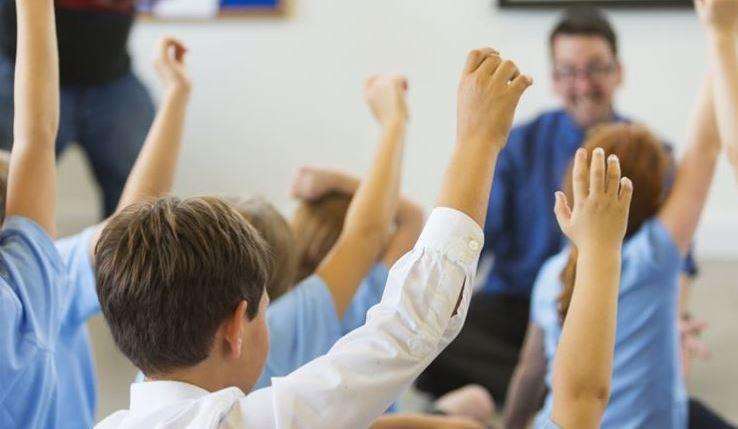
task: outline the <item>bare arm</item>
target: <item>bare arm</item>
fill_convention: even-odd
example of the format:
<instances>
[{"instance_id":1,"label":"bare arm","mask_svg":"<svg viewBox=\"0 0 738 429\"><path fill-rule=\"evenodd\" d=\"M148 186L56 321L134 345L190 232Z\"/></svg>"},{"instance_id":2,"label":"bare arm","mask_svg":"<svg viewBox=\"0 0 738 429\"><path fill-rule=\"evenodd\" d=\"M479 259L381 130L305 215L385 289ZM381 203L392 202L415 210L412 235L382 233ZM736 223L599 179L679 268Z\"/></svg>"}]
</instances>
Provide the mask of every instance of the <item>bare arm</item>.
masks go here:
<instances>
[{"instance_id":1,"label":"bare arm","mask_svg":"<svg viewBox=\"0 0 738 429\"><path fill-rule=\"evenodd\" d=\"M20 215L35 220L51 237L55 235L56 174L55 165L55 143L59 122L59 77L57 44L53 0L20 0L17 5L18 36L15 74L14 129L14 145L11 155L6 205L6 216Z\"/></svg>"},{"instance_id":2,"label":"bare arm","mask_svg":"<svg viewBox=\"0 0 738 429\"><path fill-rule=\"evenodd\" d=\"M693 113L690 122L687 140L687 147L677 168L675 182L671 191L660 211L658 217L666 228L671 234L675 242L683 254L687 252L691 243L707 198L720 151L720 141L717 131L711 86L713 80L707 77L703 84Z\"/></svg>"},{"instance_id":3,"label":"bare arm","mask_svg":"<svg viewBox=\"0 0 738 429\"><path fill-rule=\"evenodd\" d=\"M376 261L377 257L384 245L397 207L405 131L405 124L407 117L404 96L406 84L404 78L396 77L377 77L369 80L366 89L367 99L382 127L382 135L372 166L365 179L359 187L349 207L343 229L335 245L317 268L316 273L327 285L334 299L338 316L342 317L359 285Z\"/></svg>"},{"instance_id":4,"label":"bare arm","mask_svg":"<svg viewBox=\"0 0 738 429\"><path fill-rule=\"evenodd\" d=\"M397 414L389 414L381 416L369 427L372 429L467 429L484 429L484 426L474 420L463 418L422 414L399 413Z\"/></svg>"},{"instance_id":5,"label":"bare arm","mask_svg":"<svg viewBox=\"0 0 738 429\"><path fill-rule=\"evenodd\" d=\"M620 178L620 168L618 158L611 155L605 168L604 150L598 148L592 153L591 169L587 164L587 152L581 149L576 153L573 173L574 211L570 210L565 196L557 192L555 211L562 230L578 250L576 277L572 300L564 323L555 358L552 385L553 403L552 420L564 428L598 428L608 402L614 349L618 294L620 279L622 241L625 234L632 191L630 180Z\"/></svg>"},{"instance_id":6,"label":"bare arm","mask_svg":"<svg viewBox=\"0 0 738 429\"><path fill-rule=\"evenodd\" d=\"M511 380L504 412L505 428L510 429L525 429L531 419L538 410L545 391L546 358L545 356L543 331L531 322L528 328L520 359Z\"/></svg>"},{"instance_id":7,"label":"bare arm","mask_svg":"<svg viewBox=\"0 0 738 429\"><path fill-rule=\"evenodd\" d=\"M412 249L419 236L424 224L424 212L422 208L408 198L401 195L393 222L394 226L381 257L382 262L388 267L392 266L400 257ZM293 183L292 192L294 197L305 200L315 200L330 192L336 192L353 196L360 185L360 179L349 174L336 170L306 166L300 169Z\"/></svg>"},{"instance_id":8,"label":"bare arm","mask_svg":"<svg viewBox=\"0 0 738 429\"><path fill-rule=\"evenodd\" d=\"M523 93L532 83L531 78L519 74L517 67L509 60L503 61L494 50L487 48L473 51L469 54L458 91L457 142L450 161L445 173L437 205L452 208L465 213L473 219L483 228L485 220L492 180L498 155L506 143L516 107Z\"/></svg>"},{"instance_id":9,"label":"bare arm","mask_svg":"<svg viewBox=\"0 0 738 429\"><path fill-rule=\"evenodd\" d=\"M166 38L159 42L159 56L155 64L158 73L166 88L164 98L141 151L127 181L118 205L118 211L137 201L163 196L171 191L180 149L184 124L191 86L184 63L186 49L182 43L174 39Z\"/></svg>"},{"instance_id":10,"label":"bare arm","mask_svg":"<svg viewBox=\"0 0 738 429\"><path fill-rule=\"evenodd\" d=\"M738 60L736 56L736 38L738 27L738 4L733 0L696 0L695 5L699 16L706 29L710 59L710 67L714 78L712 87L717 120L717 127L721 140L725 143L730 161L738 179L738 73Z\"/></svg>"},{"instance_id":11,"label":"bare arm","mask_svg":"<svg viewBox=\"0 0 738 429\"><path fill-rule=\"evenodd\" d=\"M178 40L171 38L164 38L158 43L159 54L155 62L155 67L165 87L165 95L142 148L127 180L116 211L119 211L134 203L163 196L171 191L181 146L182 135L191 86L184 62L186 47ZM90 253L94 255L94 249L107 220L98 225L97 232L92 238L90 245Z\"/></svg>"}]
</instances>

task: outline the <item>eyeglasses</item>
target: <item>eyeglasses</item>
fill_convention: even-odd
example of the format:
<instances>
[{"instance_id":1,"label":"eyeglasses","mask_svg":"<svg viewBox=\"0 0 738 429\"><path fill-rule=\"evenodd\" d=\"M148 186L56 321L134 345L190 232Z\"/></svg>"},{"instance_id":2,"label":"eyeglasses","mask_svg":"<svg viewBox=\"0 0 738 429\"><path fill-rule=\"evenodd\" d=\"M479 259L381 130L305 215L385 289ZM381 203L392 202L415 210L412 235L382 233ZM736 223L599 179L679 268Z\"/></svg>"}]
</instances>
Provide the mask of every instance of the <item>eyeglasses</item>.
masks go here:
<instances>
[{"instance_id":1,"label":"eyeglasses","mask_svg":"<svg viewBox=\"0 0 738 429\"><path fill-rule=\"evenodd\" d=\"M554 79L571 82L575 81L577 77L587 78L593 80L600 79L608 76L615 71L616 66L612 63L607 64L591 64L583 69L568 66L556 67L554 69Z\"/></svg>"}]
</instances>

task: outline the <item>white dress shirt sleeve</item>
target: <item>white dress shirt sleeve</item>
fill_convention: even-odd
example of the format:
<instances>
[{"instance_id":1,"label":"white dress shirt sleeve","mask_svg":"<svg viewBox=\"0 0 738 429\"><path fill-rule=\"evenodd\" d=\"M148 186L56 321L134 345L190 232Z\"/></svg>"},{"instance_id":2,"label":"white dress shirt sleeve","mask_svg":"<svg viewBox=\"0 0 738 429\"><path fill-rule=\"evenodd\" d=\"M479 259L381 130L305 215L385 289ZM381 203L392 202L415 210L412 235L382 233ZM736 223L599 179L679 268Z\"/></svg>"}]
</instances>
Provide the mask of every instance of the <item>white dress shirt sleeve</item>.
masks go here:
<instances>
[{"instance_id":1,"label":"white dress shirt sleeve","mask_svg":"<svg viewBox=\"0 0 738 429\"><path fill-rule=\"evenodd\" d=\"M466 316L473 282L484 237L481 228L465 214L449 208L436 208L432 213L415 247L391 268L382 301L368 311L366 324L341 338L327 354L312 361L287 376L272 379L272 387L256 391L243 399L226 420L231 424L238 419L248 427L308 428L365 428L396 399L459 332Z\"/></svg>"}]
</instances>

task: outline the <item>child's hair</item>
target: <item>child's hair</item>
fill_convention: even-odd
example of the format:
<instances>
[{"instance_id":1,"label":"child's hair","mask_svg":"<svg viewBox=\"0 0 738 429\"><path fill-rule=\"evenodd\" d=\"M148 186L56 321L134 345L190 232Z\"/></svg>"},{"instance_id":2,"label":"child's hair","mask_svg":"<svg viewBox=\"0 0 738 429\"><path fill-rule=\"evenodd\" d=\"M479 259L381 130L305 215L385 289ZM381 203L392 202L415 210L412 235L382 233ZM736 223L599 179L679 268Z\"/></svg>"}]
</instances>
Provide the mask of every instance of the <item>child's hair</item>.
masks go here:
<instances>
[{"instance_id":1,"label":"child's hair","mask_svg":"<svg viewBox=\"0 0 738 429\"><path fill-rule=\"evenodd\" d=\"M344 222L351 200L351 196L338 193L330 193L317 200L310 202L301 202L293 217L292 226L297 246L297 252L299 260L297 282L301 281L313 274L319 265L337 241L342 231Z\"/></svg>"},{"instance_id":2,"label":"child's hair","mask_svg":"<svg viewBox=\"0 0 738 429\"><path fill-rule=\"evenodd\" d=\"M670 158L663 144L644 126L635 124L617 123L597 127L589 133L583 147L587 150L589 160L593 149L600 147L605 151L606 156L613 154L617 155L620 161L622 176L631 179L635 190L632 198L626 234L626 239L636 232L650 218L656 215L663 202L666 175L668 171ZM559 314L562 322L565 318L573 293L576 271L577 249L572 246L568 261L560 276L563 286L563 290L559 298ZM573 202L572 179L573 162L565 174L563 182L564 191L569 201Z\"/></svg>"},{"instance_id":3,"label":"child's hair","mask_svg":"<svg viewBox=\"0 0 738 429\"><path fill-rule=\"evenodd\" d=\"M118 347L146 375L166 373L174 369L194 366L207 358L211 351L217 330L244 299L247 303L247 316L250 320L256 317L271 267L268 248L258 233L230 204L219 198L200 197L181 200L171 197L131 205L110 219L103 231L95 250L97 290L102 310Z\"/></svg>"},{"instance_id":4,"label":"child's hair","mask_svg":"<svg viewBox=\"0 0 738 429\"><path fill-rule=\"evenodd\" d=\"M231 198L227 199L234 207L260 234L268 246L274 262L273 268L266 286L266 290L271 300L275 300L288 291L296 282L298 259L293 233L288 222L274 206L263 198L259 197L247 198Z\"/></svg>"},{"instance_id":5,"label":"child's hair","mask_svg":"<svg viewBox=\"0 0 738 429\"><path fill-rule=\"evenodd\" d=\"M4 223L5 215L5 207L7 192L7 185L10 163L10 152L0 149L0 224Z\"/></svg>"}]
</instances>

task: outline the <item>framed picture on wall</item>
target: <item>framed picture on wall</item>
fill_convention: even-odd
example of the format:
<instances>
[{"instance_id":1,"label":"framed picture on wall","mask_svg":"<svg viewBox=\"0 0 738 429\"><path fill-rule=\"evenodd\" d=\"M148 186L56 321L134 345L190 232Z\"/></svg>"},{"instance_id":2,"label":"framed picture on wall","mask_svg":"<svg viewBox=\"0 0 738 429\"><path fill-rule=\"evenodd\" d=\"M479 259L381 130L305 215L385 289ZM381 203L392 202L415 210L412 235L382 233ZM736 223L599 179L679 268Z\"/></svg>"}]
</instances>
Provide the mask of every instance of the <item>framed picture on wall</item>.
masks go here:
<instances>
[{"instance_id":1,"label":"framed picture on wall","mask_svg":"<svg viewBox=\"0 0 738 429\"><path fill-rule=\"evenodd\" d=\"M212 19L224 17L231 17L261 15L280 15L284 10L284 0L143 0L139 2L139 11L144 14L156 19L168 20L187 19Z\"/></svg>"},{"instance_id":2,"label":"framed picture on wall","mask_svg":"<svg viewBox=\"0 0 738 429\"><path fill-rule=\"evenodd\" d=\"M527 7L546 8L553 8L563 6L569 6L579 4L588 4L603 7L649 7L653 8L664 7L692 7L692 0L595 0L591 1L581 0L498 0L500 7L505 8Z\"/></svg>"}]
</instances>

